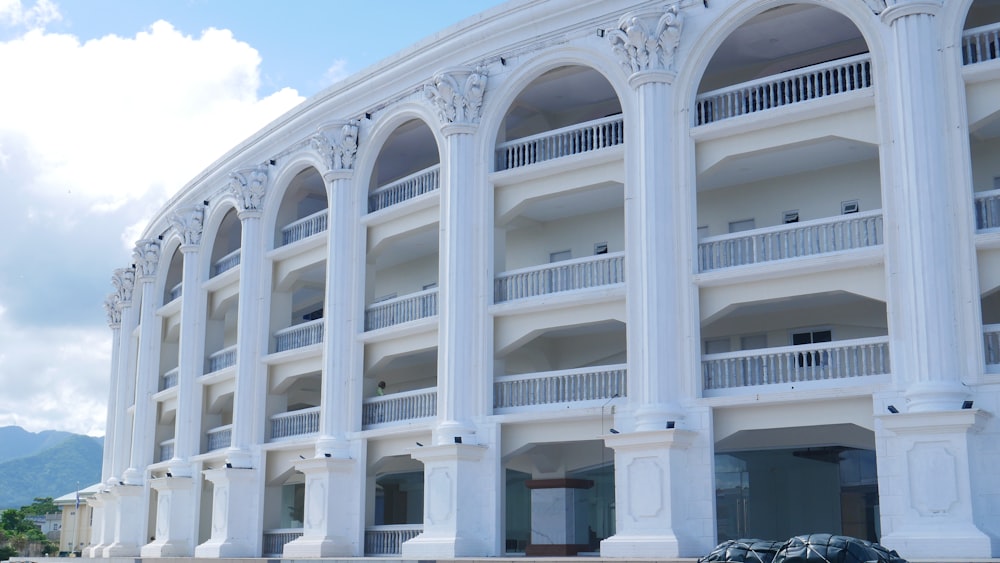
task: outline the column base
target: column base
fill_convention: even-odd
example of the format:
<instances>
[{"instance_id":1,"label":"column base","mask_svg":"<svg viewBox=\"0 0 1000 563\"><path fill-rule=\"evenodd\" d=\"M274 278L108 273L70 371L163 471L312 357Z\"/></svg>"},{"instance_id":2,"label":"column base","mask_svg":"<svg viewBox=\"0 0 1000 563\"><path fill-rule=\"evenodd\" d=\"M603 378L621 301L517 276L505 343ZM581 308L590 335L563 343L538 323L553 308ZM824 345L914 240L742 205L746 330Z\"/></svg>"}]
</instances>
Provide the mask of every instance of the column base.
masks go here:
<instances>
[{"instance_id":1,"label":"column base","mask_svg":"<svg viewBox=\"0 0 1000 563\"><path fill-rule=\"evenodd\" d=\"M300 537L284 546L282 557L286 559L311 558L352 557L356 556L351 546L351 542L346 538L312 538Z\"/></svg>"},{"instance_id":2,"label":"column base","mask_svg":"<svg viewBox=\"0 0 1000 563\"><path fill-rule=\"evenodd\" d=\"M172 541L153 541L155 542L142 546L140 552L140 556L145 558L148 557L154 558L169 557L191 557L191 552L190 543L181 541L176 542Z\"/></svg>"},{"instance_id":3,"label":"column base","mask_svg":"<svg viewBox=\"0 0 1000 563\"><path fill-rule=\"evenodd\" d=\"M212 537L204 543L197 546L194 551L194 557L221 558L241 558L260 557L257 549L260 530L258 517L259 509L255 487L258 477L257 470L226 468L203 471L205 478L213 483L212 528Z\"/></svg>"},{"instance_id":4,"label":"column base","mask_svg":"<svg viewBox=\"0 0 1000 563\"><path fill-rule=\"evenodd\" d=\"M425 537L425 533L402 544L401 559L431 560L440 559L451 559L463 557L475 557L484 555L481 543L467 540L457 537Z\"/></svg>"},{"instance_id":5,"label":"column base","mask_svg":"<svg viewBox=\"0 0 1000 563\"><path fill-rule=\"evenodd\" d=\"M134 557L140 554L139 545L120 542L115 542L104 548L102 556L104 558L127 557Z\"/></svg>"},{"instance_id":6,"label":"column base","mask_svg":"<svg viewBox=\"0 0 1000 563\"><path fill-rule=\"evenodd\" d=\"M600 550L601 557L620 558L647 558L656 559L680 557L680 544L676 537L671 535L645 536L630 536L616 535L601 541Z\"/></svg>"},{"instance_id":7,"label":"column base","mask_svg":"<svg viewBox=\"0 0 1000 563\"><path fill-rule=\"evenodd\" d=\"M249 558L258 556L251 553L252 547L243 542L235 540L222 540L218 541L210 540L195 547L194 554L195 558Z\"/></svg>"},{"instance_id":8,"label":"column base","mask_svg":"<svg viewBox=\"0 0 1000 563\"><path fill-rule=\"evenodd\" d=\"M899 530L881 537L879 543L896 551L904 557L918 557L922 559L933 559L938 558L950 560L989 558L994 555L992 539L973 525L955 527L949 526L936 526L925 529L918 528Z\"/></svg>"}]
</instances>

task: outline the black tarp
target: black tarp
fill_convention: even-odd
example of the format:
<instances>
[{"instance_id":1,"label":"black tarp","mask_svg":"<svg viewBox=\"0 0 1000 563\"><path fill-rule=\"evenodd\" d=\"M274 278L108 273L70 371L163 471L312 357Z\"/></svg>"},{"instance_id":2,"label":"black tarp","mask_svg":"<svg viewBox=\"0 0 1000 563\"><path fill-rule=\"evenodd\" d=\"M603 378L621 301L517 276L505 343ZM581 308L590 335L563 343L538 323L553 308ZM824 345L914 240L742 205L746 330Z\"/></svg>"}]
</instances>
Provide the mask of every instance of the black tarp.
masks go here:
<instances>
[{"instance_id":1,"label":"black tarp","mask_svg":"<svg viewBox=\"0 0 1000 563\"><path fill-rule=\"evenodd\" d=\"M828 534L810 534L795 537L783 542L754 539L740 539L723 542L704 557L698 560L703 563L907 563L897 553L878 544L852 537Z\"/></svg>"}]
</instances>

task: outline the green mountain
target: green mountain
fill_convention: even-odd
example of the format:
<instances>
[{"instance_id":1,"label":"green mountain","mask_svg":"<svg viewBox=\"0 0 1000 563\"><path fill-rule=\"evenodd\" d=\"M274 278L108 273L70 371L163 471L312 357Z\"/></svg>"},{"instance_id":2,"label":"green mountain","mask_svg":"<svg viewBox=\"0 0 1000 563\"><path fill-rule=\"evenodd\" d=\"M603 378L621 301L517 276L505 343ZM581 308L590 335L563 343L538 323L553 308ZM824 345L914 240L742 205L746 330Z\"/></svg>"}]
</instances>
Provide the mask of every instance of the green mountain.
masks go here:
<instances>
[{"instance_id":1,"label":"green mountain","mask_svg":"<svg viewBox=\"0 0 1000 563\"><path fill-rule=\"evenodd\" d=\"M0 428L0 478L0 510L29 505L35 497L57 497L100 481L103 450L103 439L63 432L52 432L31 433L17 427Z\"/></svg>"}]
</instances>

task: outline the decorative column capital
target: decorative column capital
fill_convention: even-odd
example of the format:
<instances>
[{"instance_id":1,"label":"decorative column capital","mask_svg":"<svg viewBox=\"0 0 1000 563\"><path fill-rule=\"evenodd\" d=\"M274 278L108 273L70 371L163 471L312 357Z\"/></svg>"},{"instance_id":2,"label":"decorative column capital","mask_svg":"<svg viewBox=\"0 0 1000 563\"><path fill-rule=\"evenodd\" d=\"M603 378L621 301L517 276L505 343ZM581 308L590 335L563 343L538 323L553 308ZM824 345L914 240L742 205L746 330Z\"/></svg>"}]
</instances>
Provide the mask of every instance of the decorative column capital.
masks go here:
<instances>
[{"instance_id":1,"label":"decorative column capital","mask_svg":"<svg viewBox=\"0 0 1000 563\"><path fill-rule=\"evenodd\" d=\"M487 79L487 72L484 66L475 69L458 68L442 71L436 74L430 83L425 84L423 91L425 96L434 106L437 111L443 133L447 135L458 133L473 133L480 120L483 100Z\"/></svg>"},{"instance_id":2,"label":"decorative column capital","mask_svg":"<svg viewBox=\"0 0 1000 563\"><path fill-rule=\"evenodd\" d=\"M310 146L324 161L326 168L323 172L323 177L328 181L338 176L348 175L353 169L358 148L358 140L359 126L357 120L351 120L341 124L339 128L339 134L335 132L335 125L323 127L310 138Z\"/></svg>"},{"instance_id":3,"label":"decorative column capital","mask_svg":"<svg viewBox=\"0 0 1000 563\"><path fill-rule=\"evenodd\" d=\"M112 283L115 289L114 294L116 298L116 308L120 311L122 307L126 307L131 306L132 297L135 283L135 272L133 268L120 268L115 270L112 276Z\"/></svg>"},{"instance_id":4,"label":"decorative column capital","mask_svg":"<svg viewBox=\"0 0 1000 563\"><path fill-rule=\"evenodd\" d=\"M624 14L619 20L617 29L610 30L607 36L620 63L626 72L630 73L630 83L634 86L645 82L654 81L671 83L676 74L675 69L675 60L683 27L683 17L677 3L660 10L635 11Z\"/></svg>"},{"instance_id":5,"label":"decorative column capital","mask_svg":"<svg viewBox=\"0 0 1000 563\"><path fill-rule=\"evenodd\" d=\"M900 18L912 15L923 14L934 16L941 10L942 4L940 0L865 0L868 4L880 17L885 24L890 25ZM876 10L880 5L882 6L882 10Z\"/></svg>"},{"instance_id":6,"label":"decorative column capital","mask_svg":"<svg viewBox=\"0 0 1000 563\"><path fill-rule=\"evenodd\" d=\"M160 251L159 241L147 239L142 239L137 242L133 252L133 260L136 270L136 274L139 280L145 282L151 282L155 277L159 261Z\"/></svg>"},{"instance_id":7,"label":"decorative column capital","mask_svg":"<svg viewBox=\"0 0 1000 563\"><path fill-rule=\"evenodd\" d=\"M121 325L121 305L119 295L113 292L114 293L109 294L104 303L104 307L107 315L107 320L108 324L111 329L119 329Z\"/></svg>"},{"instance_id":8,"label":"decorative column capital","mask_svg":"<svg viewBox=\"0 0 1000 563\"><path fill-rule=\"evenodd\" d=\"M204 205L198 204L187 210L175 212L170 218L170 222L173 227L181 236L183 242L181 248L182 252L186 250L195 250L200 243L203 229Z\"/></svg>"},{"instance_id":9,"label":"decorative column capital","mask_svg":"<svg viewBox=\"0 0 1000 563\"><path fill-rule=\"evenodd\" d=\"M254 168L236 171L230 174L229 189L239 199L238 215L241 219L260 216L268 180L267 169L265 165L259 165Z\"/></svg>"}]
</instances>

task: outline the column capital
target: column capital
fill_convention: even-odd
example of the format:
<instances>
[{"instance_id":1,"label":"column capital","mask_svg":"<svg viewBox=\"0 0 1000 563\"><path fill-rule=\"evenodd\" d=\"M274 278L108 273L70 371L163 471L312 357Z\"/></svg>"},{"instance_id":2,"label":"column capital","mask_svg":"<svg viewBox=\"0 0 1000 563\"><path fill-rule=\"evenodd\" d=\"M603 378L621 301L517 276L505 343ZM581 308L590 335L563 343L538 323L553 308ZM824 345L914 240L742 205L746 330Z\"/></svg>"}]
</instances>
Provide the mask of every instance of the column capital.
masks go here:
<instances>
[{"instance_id":1,"label":"column capital","mask_svg":"<svg viewBox=\"0 0 1000 563\"><path fill-rule=\"evenodd\" d=\"M423 86L424 96L430 101L437 111L443 134L448 135L459 133L473 133L480 120L483 100L487 79L487 72L485 67L470 68L462 67L449 69L438 72L430 82Z\"/></svg>"},{"instance_id":2,"label":"column capital","mask_svg":"<svg viewBox=\"0 0 1000 563\"><path fill-rule=\"evenodd\" d=\"M253 168L235 171L230 174L229 189L238 199L238 215L241 220L260 217L268 180L267 167L263 164Z\"/></svg>"},{"instance_id":3,"label":"column capital","mask_svg":"<svg viewBox=\"0 0 1000 563\"><path fill-rule=\"evenodd\" d=\"M112 276L112 284L115 289L114 294L116 297L116 305L120 313L122 307L127 307L131 306L132 297L135 284L135 270L132 268L120 268L115 270Z\"/></svg>"},{"instance_id":4,"label":"column capital","mask_svg":"<svg viewBox=\"0 0 1000 563\"><path fill-rule=\"evenodd\" d=\"M196 251L201 240L203 230L204 208L203 204L197 204L186 210L181 210L174 213L170 218L170 222L172 226L180 235L182 240L181 252L188 252Z\"/></svg>"},{"instance_id":5,"label":"column capital","mask_svg":"<svg viewBox=\"0 0 1000 563\"><path fill-rule=\"evenodd\" d=\"M107 315L107 320L109 327L113 330L120 329L121 323L121 310L120 299L117 293L110 293L103 304Z\"/></svg>"},{"instance_id":6,"label":"column capital","mask_svg":"<svg viewBox=\"0 0 1000 563\"><path fill-rule=\"evenodd\" d=\"M671 83L675 75L675 59L681 36L684 19L677 3L662 9L642 10L625 13L619 20L617 28L609 31L607 36L624 70L630 74L629 82L634 87L646 82L662 82Z\"/></svg>"},{"instance_id":7,"label":"column capital","mask_svg":"<svg viewBox=\"0 0 1000 563\"><path fill-rule=\"evenodd\" d=\"M339 122L324 125L309 139L309 147L318 154L325 164L326 170L322 171L323 178L329 181L337 177L349 176L353 169L359 144L358 139L359 127L357 119L344 122Z\"/></svg>"},{"instance_id":8,"label":"column capital","mask_svg":"<svg viewBox=\"0 0 1000 563\"><path fill-rule=\"evenodd\" d=\"M160 246L158 241L149 239L142 239L137 242L133 252L133 260L136 271L137 278L144 283L151 283L155 278L160 255Z\"/></svg>"},{"instance_id":9,"label":"column capital","mask_svg":"<svg viewBox=\"0 0 1000 563\"><path fill-rule=\"evenodd\" d=\"M912 15L923 14L934 16L939 12L942 7L940 0L866 0L875 13L879 14L881 19L885 24L890 25L901 18ZM878 9L880 5L882 9Z\"/></svg>"}]
</instances>

